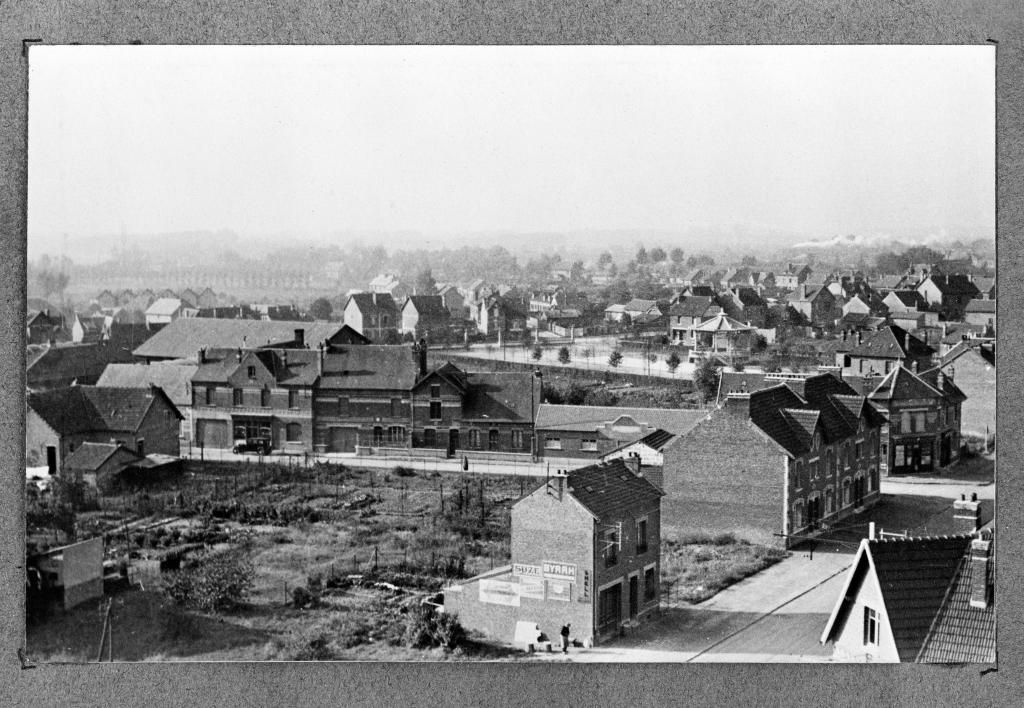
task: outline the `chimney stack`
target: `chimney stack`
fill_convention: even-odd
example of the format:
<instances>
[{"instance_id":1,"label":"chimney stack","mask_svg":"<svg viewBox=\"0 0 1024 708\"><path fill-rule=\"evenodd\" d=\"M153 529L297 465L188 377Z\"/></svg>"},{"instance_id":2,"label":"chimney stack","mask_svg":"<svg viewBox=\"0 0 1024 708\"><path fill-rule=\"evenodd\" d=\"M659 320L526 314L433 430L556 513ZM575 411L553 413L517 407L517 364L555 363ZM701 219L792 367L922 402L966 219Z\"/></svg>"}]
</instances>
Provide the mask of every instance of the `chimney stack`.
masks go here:
<instances>
[{"instance_id":1,"label":"chimney stack","mask_svg":"<svg viewBox=\"0 0 1024 708\"><path fill-rule=\"evenodd\" d=\"M905 351L909 351L910 347L910 343L911 335L907 332L904 337L904 349Z\"/></svg>"},{"instance_id":2,"label":"chimney stack","mask_svg":"<svg viewBox=\"0 0 1024 708\"><path fill-rule=\"evenodd\" d=\"M197 361L200 365L206 363L206 358L205 356L206 352L205 348L200 348L197 352Z\"/></svg>"},{"instance_id":3,"label":"chimney stack","mask_svg":"<svg viewBox=\"0 0 1024 708\"><path fill-rule=\"evenodd\" d=\"M323 375L324 365L325 350L324 343L321 341L318 346L317 371L317 375Z\"/></svg>"},{"instance_id":4,"label":"chimney stack","mask_svg":"<svg viewBox=\"0 0 1024 708\"><path fill-rule=\"evenodd\" d=\"M304 348L305 344L305 337L304 339L305 332L303 328L296 328L294 331L294 339L298 348Z\"/></svg>"},{"instance_id":5,"label":"chimney stack","mask_svg":"<svg viewBox=\"0 0 1024 708\"><path fill-rule=\"evenodd\" d=\"M974 493L971 500L967 500L965 495L961 495L961 499L954 502L954 514L953 518L958 527L960 533L969 534L975 533L981 526L980 505Z\"/></svg>"},{"instance_id":6,"label":"chimney stack","mask_svg":"<svg viewBox=\"0 0 1024 708\"><path fill-rule=\"evenodd\" d=\"M971 580L971 586L970 607L984 609L988 607L990 602L990 584L989 580L991 557L991 540L974 539L971 544L970 566Z\"/></svg>"},{"instance_id":7,"label":"chimney stack","mask_svg":"<svg viewBox=\"0 0 1024 708\"><path fill-rule=\"evenodd\" d=\"M643 477L642 467L641 462L641 456L639 452L630 454L631 460L632 465L631 470L637 477Z\"/></svg>"},{"instance_id":8,"label":"chimney stack","mask_svg":"<svg viewBox=\"0 0 1024 708\"><path fill-rule=\"evenodd\" d=\"M918 372L918 362L919 361L915 360L911 362L911 371L915 374L919 373Z\"/></svg>"},{"instance_id":9,"label":"chimney stack","mask_svg":"<svg viewBox=\"0 0 1024 708\"><path fill-rule=\"evenodd\" d=\"M418 354L419 370L420 376L425 376L427 372L427 343L425 339L421 337L418 347Z\"/></svg>"},{"instance_id":10,"label":"chimney stack","mask_svg":"<svg viewBox=\"0 0 1024 708\"><path fill-rule=\"evenodd\" d=\"M238 362L241 362L242 358L242 349L238 347L237 351L236 356Z\"/></svg>"}]
</instances>

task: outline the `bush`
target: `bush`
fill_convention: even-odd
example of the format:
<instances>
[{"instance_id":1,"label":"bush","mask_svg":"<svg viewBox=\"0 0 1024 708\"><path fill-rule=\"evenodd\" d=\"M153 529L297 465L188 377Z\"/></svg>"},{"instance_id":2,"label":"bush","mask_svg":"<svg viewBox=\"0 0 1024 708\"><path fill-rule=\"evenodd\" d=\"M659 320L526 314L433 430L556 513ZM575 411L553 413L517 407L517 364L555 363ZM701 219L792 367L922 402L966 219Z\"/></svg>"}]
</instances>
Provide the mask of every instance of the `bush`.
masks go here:
<instances>
[{"instance_id":1,"label":"bush","mask_svg":"<svg viewBox=\"0 0 1024 708\"><path fill-rule=\"evenodd\" d=\"M336 654L331 648L327 639L324 635L319 635L300 647L291 654L291 660L298 661L330 661L338 658Z\"/></svg>"},{"instance_id":2,"label":"bush","mask_svg":"<svg viewBox=\"0 0 1024 708\"><path fill-rule=\"evenodd\" d=\"M172 577L165 585L165 594L180 605L205 611L222 612L234 609L244 602L253 589L254 567L244 551L237 549L231 549L202 556L186 569L175 572Z\"/></svg>"},{"instance_id":3,"label":"bush","mask_svg":"<svg viewBox=\"0 0 1024 708\"><path fill-rule=\"evenodd\" d=\"M538 361L542 358L543 350L540 344L537 344L533 349L531 353L531 357L533 360Z\"/></svg>"},{"instance_id":4,"label":"bush","mask_svg":"<svg viewBox=\"0 0 1024 708\"><path fill-rule=\"evenodd\" d=\"M451 650L456 648L464 641L466 633L455 615L437 612L432 605L420 605L409 612L406 622L403 638L405 645L410 648L418 649L440 647Z\"/></svg>"},{"instance_id":5,"label":"bush","mask_svg":"<svg viewBox=\"0 0 1024 708\"><path fill-rule=\"evenodd\" d=\"M558 352L558 361L563 365L570 363L571 359L569 348L566 346L562 346Z\"/></svg>"},{"instance_id":6,"label":"bush","mask_svg":"<svg viewBox=\"0 0 1024 708\"><path fill-rule=\"evenodd\" d=\"M411 468L403 466L397 466L393 469L397 477L407 477L416 476L416 472Z\"/></svg>"},{"instance_id":7,"label":"bush","mask_svg":"<svg viewBox=\"0 0 1024 708\"><path fill-rule=\"evenodd\" d=\"M617 350L611 351L608 361L608 363L611 367L616 368L620 365L623 359L623 356L621 352Z\"/></svg>"},{"instance_id":8,"label":"bush","mask_svg":"<svg viewBox=\"0 0 1024 708\"><path fill-rule=\"evenodd\" d=\"M679 356L676 352L672 352L666 359L666 363L668 368L670 372L674 374L678 368L681 363L681 360Z\"/></svg>"}]
</instances>

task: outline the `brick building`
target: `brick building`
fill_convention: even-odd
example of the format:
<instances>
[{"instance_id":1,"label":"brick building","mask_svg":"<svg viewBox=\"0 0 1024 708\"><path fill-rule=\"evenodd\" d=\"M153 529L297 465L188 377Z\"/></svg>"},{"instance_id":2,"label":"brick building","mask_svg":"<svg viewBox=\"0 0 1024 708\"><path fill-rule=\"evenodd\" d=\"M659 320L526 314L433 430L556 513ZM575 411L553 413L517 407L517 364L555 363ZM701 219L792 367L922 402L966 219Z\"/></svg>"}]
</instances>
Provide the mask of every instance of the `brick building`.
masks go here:
<instances>
[{"instance_id":1,"label":"brick building","mask_svg":"<svg viewBox=\"0 0 1024 708\"><path fill-rule=\"evenodd\" d=\"M401 310L401 320L400 333L413 335L417 340L425 338L431 341L443 341L448 337L451 320L451 316L440 295L412 295L407 298Z\"/></svg>"},{"instance_id":2,"label":"brick building","mask_svg":"<svg viewBox=\"0 0 1024 708\"><path fill-rule=\"evenodd\" d=\"M83 442L115 443L123 444L141 456L152 452L175 456L179 454L179 422L182 416L166 394L159 387L135 388L72 386L29 395L26 419L26 457L28 466L50 466L51 474L62 468L64 462Z\"/></svg>"},{"instance_id":3,"label":"brick building","mask_svg":"<svg viewBox=\"0 0 1024 708\"><path fill-rule=\"evenodd\" d=\"M512 509L511 564L448 587L445 592L445 612L457 614L463 626L479 630L500 641L512 642L517 622L532 622L548 637L556 641L561 626L571 622L571 637L588 646L617 637L624 625L635 624L657 611L660 598L660 500L662 493L652 483L637 475L621 460L575 470L549 479L546 484L517 502Z\"/></svg>"},{"instance_id":4,"label":"brick building","mask_svg":"<svg viewBox=\"0 0 1024 708\"><path fill-rule=\"evenodd\" d=\"M411 391L414 430L412 442L413 447L446 448L451 455L458 450L477 450L534 453L534 425L541 392L541 382L532 373L466 373L450 362L421 377Z\"/></svg>"},{"instance_id":5,"label":"brick building","mask_svg":"<svg viewBox=\"0 0 1024 708\"><path fill-rule=\"evenodd\" d=\"M727 393L721 408L713 411L664 449L665 518L674 525L696 530L734 532L757 542L789 545L817 532L825 524L833 523L879 500L879 442L884 419L865 398L831 374L821 374L798 381L786 381L756 391Z\"/></svg>"},{"instance_id":6,"label":"brick building","mask_svg":"<svg viewBox=\"0 0 1024 708\"><path fill-rule=\"evenodd\" d=\"M191 411L194 422L194 445L206 448L231 448L234 440L269 436L272 449L299 452L309 450L313 436L312 413L313 389L319 375L320 356L318 351L302 349L222 350L201 350L198 354L199 365L191 379L192 399Z\"/></svg>"},{"instance_id":7,"label":"brick building","mask_svg":"<svg viewBox=\"0 0 1024 708\"><path fill-rule=\"evenodd\" d=\"M940 368L917 374L902 365L879 382L869 395L869 399L888 419L882 431L880 464L882 475L926 472L949 465L959 459L961 406L967 397Z\"/></svg>"}]
</instances>

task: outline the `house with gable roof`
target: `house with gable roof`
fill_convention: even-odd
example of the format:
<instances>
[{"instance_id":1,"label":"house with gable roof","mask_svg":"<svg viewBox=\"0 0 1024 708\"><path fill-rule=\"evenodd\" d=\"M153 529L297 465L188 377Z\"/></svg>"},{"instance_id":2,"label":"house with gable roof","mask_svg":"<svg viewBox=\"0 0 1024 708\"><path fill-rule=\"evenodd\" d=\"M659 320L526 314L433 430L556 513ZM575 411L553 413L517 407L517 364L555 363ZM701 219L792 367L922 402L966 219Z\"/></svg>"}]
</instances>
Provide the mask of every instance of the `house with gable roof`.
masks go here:
<instances>
[{"instance_id":1,"label":"house with gable roof","mask_svg":"<svg viewBox=\"0 0 1024 708\"><path fill-rule=\"evenodd\" d=\"M835 365L841 368L843 377L875 375L885 376L901 364L922 371L930 367L935 352L933 348L898 325L890 325L872 333L856 332L836 349L835 358Z\"/></svg>"},{"instance_id":2,"label":"house with gable roof","mask_svg":"<svg viewBox=\"0 0 1024 708\"><path fill-rule=\"evenodd\" d=\"M760 543L789 546L818 533L823 528L879 501L879 446L884 419L868 400L829 372L793 380L763 381L764 389L726 393L722 407L702 413L700 421L664 448L663 488L666 492L664 515L676 525L702 531L731 532ZM751 387L763 385L757 380L751 380Z\"/></svg>"},{"instance_id":3,"label":"house with gable roof","mask_svg":"<svg viewBox=\"0 0 1024 708\"><path fill-rule=\"evenodd\" d=\"M159 387L139 388L76 386L29 394L26 418L26 455L29 466L47 465L54 471L59 470L67 458L84 442L123 444L142 456L151 452L177 456L180 452L178 433L181 414L164 392Z\"/></svg>"},{"instance_id":4,"label":"house with gable roof","mask_svg":"<svg viewBox=\"0 0 1024 708\"><path fill-rule=\"evenodd\" d=\"M922 280L915 288L940 314L945 320L960 320L968 303L974 298L979 297L980 293L971 276L960 274L947 275L932 273Z\"/></svg>"},{"instance_id":5,"label":"house with gable roof","mask_svg":"<svg viewBox=\"0 0 1024 708\"><path fill-rule=\"evenodd\" d=\"M395 300L390 293L374 291L370 293L354 293L349 296L343 309L344 314L343 319L346 324L375 342L384 343L398 340L401 323L401 314Z\"/></svg>"},{"instance_id":6,"label":"house with gable roof","mask_svg":"<svg viewBox=\"0 0 1024 708\"><path fill-rule=\"evenodd\" d=\"M430 341L443 341L448 337L451 320L451 314L445 306L442 297L438 295L411 295L406 300L401 309L401 318L400 333L412 335L417 340L424 338Z\"/></svg>"},{"instance_id":7,"label":"house with gable roof","mask_svg":"<svg viewBox=\"0 0 1024 708\"><path fill-rule=\"evenodd\" d=\"M683 297L669 308L669 325L668 332L669 336L674 343L680 343L689 337L688 332L693 325L698 325L720 313L722 309L717 303L713 296L694 296Z\"/></svg>"},{"instance_id":8,"label":"house with gable roof","mask_svg":"<svg viewBox=\"0 0 1024 708\"><path fill-rule=\"evenodd\" d=\"M313 439L313 393L322 371L321 350L297 349L209 349L200 351L197 368L191 378L193 433L194 444L202 448L232 448L235 440L266 437L270 439L270 449L294 453L310 451Z\"/></svg>"},{"instance_id":9,"label":"house with gable roof","mask_svg":"<svg viewBox=\"0 0 1024 708\"><path fill-rule=\"evenodd\" d=\"M960 459L960 436L961 406L967 397L947 375L937 368L919 373L900 365L878 383L868 395L870 401L886 416L887 424L883 427L881 443L880 466L883 475L927 472L950 465ZM869 387L879 377L867 378Z\"/></svg>"},{"instance_id":10,"label":"house with gable roof","mask_svg":"<svg viewBox=\"0 0 1024 708\"><path fill-rule=\"evenodd\" d=\"M821 328L828 327L842 315L841 306L827 286L823 285L818 286L801 283L787 297L788 305L804 315L813 326Z\"/></svg>"},{"instance_id":11,"label":"house with gable roof","mask_svg":"<svg viewBox=\"0 0 1024 708\"><path fill-rule=\"evenodd\" d=\"M420 376L411 389L412 447L446 449L450 456L462 451L508 452L534 454L534 426L541 397L541 383L538 377L528 372L466 372L450 362Z\"/></svg>"},{"instance_id":12,"label":"house with gable roof","mask_svg":"<svg viewBox=\"0 0 1024 708\"><path fill-rule=\"evenodd\" d=\"M589 647L616 637L626 628L635 626L657 613L660 597L661 490L620 459L558 474L513 505L511 513L511 564L445 587L445 613L457 615L460 623L498 640L536 646L541 633L556 641L561 625L570 624L571 638ZM521 627L527 634L516 637Z\"/></svg>"},{"instance_id":13,"label":"house with gable roof","mask_svg":"<svg viewBox=\"0 0 1024 708\"><path fill-rule=\"evenodd\" d=\"M992 533L975 531L953 536L901 537L872 537L862 540L843 587L820 638L821 643L833 646L833 660L845 662L922 663L994 663L996 659L996 626L993 596L995 568L994 537ZM971 502L956 502L963 507L970 507Z\"/></svg>"}]
</instances>

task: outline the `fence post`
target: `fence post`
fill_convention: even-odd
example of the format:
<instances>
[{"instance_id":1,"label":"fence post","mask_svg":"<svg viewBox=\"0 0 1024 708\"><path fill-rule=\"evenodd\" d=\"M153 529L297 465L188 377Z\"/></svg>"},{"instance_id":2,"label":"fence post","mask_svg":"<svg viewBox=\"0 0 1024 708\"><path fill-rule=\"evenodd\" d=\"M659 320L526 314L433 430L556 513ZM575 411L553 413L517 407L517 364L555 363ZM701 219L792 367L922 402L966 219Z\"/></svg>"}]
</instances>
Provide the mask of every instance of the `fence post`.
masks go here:
<instances>
[{"instance_id":1,"label":"fence post","mask_svg":"<svg viewBox=\"0 0 1024 708\"><path fill-rule=\"evenodd\" d=\"M379 561L379 547L375 545L374 550L373 570L375 571L378 569Z\"/></svg>"}]
</instances>

